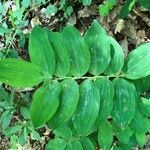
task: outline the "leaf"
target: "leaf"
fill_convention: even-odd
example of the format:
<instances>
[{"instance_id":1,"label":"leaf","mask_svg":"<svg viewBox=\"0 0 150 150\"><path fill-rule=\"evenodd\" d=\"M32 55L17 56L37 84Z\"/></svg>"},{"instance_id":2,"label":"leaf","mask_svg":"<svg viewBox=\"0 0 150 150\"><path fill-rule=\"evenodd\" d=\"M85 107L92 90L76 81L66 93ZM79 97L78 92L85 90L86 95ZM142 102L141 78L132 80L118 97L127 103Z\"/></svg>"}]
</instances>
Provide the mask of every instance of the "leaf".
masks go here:
<instances>
[{"instance_id":1,"label":"leaf","mask_svg":"<svg viewBox=\"0 0 150 150\"><path fill-rule=\"evenodd\" d=\"M124 62L124 55L123 50L119 44L114 38L109 36L108 39L111 46L111 60L109 65L105 71L104 73L107 75L111 75L120 73L121 70L123 66Z\"/></svg>"},{"instance_id":2,"label":"leaf","mask_svg":"<svg viewBox=\"0 0 150 150\"><path fill-rule=\"evenodd\" d=\"M84 36L84 38L89 47L90 52L91 56L91 63L89 72L92 74L97 75L104 72L105 70L108 66L110 62L111 57L110 56L110 45L108 41L107 36L104 30L99 24L97 21L93 21L92 25L91 26L86 32Z\"/></svg>"},{"instance_id":3,"label":"leaf","mask_svg":"<svg viewBox=\"0 0 150 150\"><path fill-rule=\"evenodd\" d=\"M29 132L26 127L24 127L22 132L20 134L18 138L18 141L20 145L24 145L27 141L28 140L28 136Z\"/></svg>"},{"instance_id":4,"label":"leaf","mask_svg":"<svg viewBox=\"0 0 150 150\"><path fill-rule=\"evenodd\" d=\"M127 127L132 119L134 115L135 109L135 94L136 96L135 88L133 84L125 80L120 78L117 78L113 80L113 82L115 90L114 102L112 114L113 119L116 124L122 129L128 128Z\"/></svg>"},{"instance_id":5,"label":"leaf","mask_svg":"<svg viewBox=\"0 0 150 150\"><path fill-rule=\"evenodd\" d=\"M141 132L145 132L150 131L150 120L144 116L140 113L139 112L135 112L134 117L132 120L130 124L130 128L131 128L136 131Z\"/></svg>"},{"instance_id":6,"label":"leaf","mask_svg":"<svg viewBox=\"0 0 150 150\"><path fill-rule=\"evenodd\" d=\"M104 4L101 4L99 7L99 11L100 15L105 17L105 16L109 14L109 13L113 8L116 4L116 0L108 0L104 1Z\"/></svg>"},{"instance_id":7,"label":"leaf","mask_svg":"<svg viewBox=\"0 0 150 150\"><path fill-rule=\"evenodd\" d=\"M134 50L128 55L126 69L127 67L126 73L125 71L125 76L130 79L136 79L145 77L149 75L150 75L150 58L149 60L150 56L150 43L145 43L147 44L143 44Z\"/></svg>"},{"instance_id":8,"label":"leaf","mask_svg":"<svg viewBox=\"0 0 150 150\"><path fill-rule=\"evenodd\" d=\"M150 9L150 4L148 0L137 0L141 5L148 9Z\"/></svg>"},{"instance_id":9,"label":"leaf","mask_svg":"<svg viewBox=\"0 0 150 150\"><path fill-rule=\"evenodd\" d=\"M60 137L66 140L68 140L72 139L72 132L69 126L65 124L64 124L58 128L57 129L53 131L56 137Z\"/></svg>"},{"instance_id":10,"label":"leaf","mask_svg":"<svg viewBox=\"0 0 150 150\"><path fill-rule=\"evenodd\" d=\"M68 143L65 150L83 150L83 148L80 142L76 139Z\"/></svg>"},{"instance_id":11,"label":"leaf","mask_svg":"<svg viewBox=\"0 0 150 150\"><path fill-rule=\"evenodd\" d=\"M74 113L77 107L77 104L79 100L79 89L78 85L76 81L71 79L66 79L61 82L62 88L60 95L60 103L57 111L54 115L49 122L49 125L53 127L54 128L56 128L61 125L68 121L72 116Z\"/></svg>"},{"instance_id":12,"label":"leaf","mask_svg":"<svg viewBox=\"0 0 150 150\"><path fill-rule=\"evenodd\" d=\"M144 133L138 132L134 133L136 134L136 139L139 145L142 147L146 144L147 140L145 133L144 131Z\"/></svg>"},{"instance_id":13,"label":"leaf","mask_svg":"<svg viewBox=\"0 0 150 150\"><path fill-rule=\"evenodd\" d=\"M137 92L142 93L146 91L148 91L148 90L150 87L150 76L148 76L146 77L134 80L131 80L134 84L136 88Z\"/></svg>"},{"instance_id":14,"label":"leaf","mask_svg":"<svg viewBox=\"0 0 150 150\"><path fill-rule=\"evenodd\" d=\"M2 36L7 33L11 34L10 33L12 32L11 29L6 28L4 27L0 27L0 35L2 35Z\"/></svg>"},{"instance_id":15,"label":"leaf","mask_svg":"<svg viewBox=\"0 0 150 150\"><path fill-rule=\"evenodd\" d=\"M98 142L101 148L101 149L106 150L110 149L111 146L113 141L113 135L112 128L111 124L107 121L101 125L98 131Z\"/></svg>"},{"instance_id":16,"label":"leaf","mask_svg":"<svg viewBox=\"0 0 150 150\"><path fill-rule=\"evenodd\" d=\"M49 4L46 9L46 12L47 16L51 16L50 17L55 15L56 14L58 10L56 6L54 5Z\"/></svg>"},{"instance_id":17,"label":"leaf","mask_svg":"<svg viewBox=\"0 0 150 150\"><path fill-rule=\"evenodd\" d=\"M49 141L48 144L47 144L45 149L48 150L64 150L67 148L65 148L67 143L66 142L65 140L59 138L55 138L55 139Z\"/></svg>"},{"instance_id":18,"label":"leaf","mask_svg":"<svg viewBox=\"0 0 150 150\"><path fill-rule=\"evenodd\" d=\"M80 141L84 150L95 150L95 146L94 145L90 139L86 137L83 137L83 139L82 137Z\"/></svg>"},{"instance_id":19,"label":"leaf","mask_svg":"<svg viewBox=\"0 0 150 150\"><path fill-rule=\"evenodd\" d=\"M55 31L55 33L51 31L49 31L49 38L51 42L51 44L54 50L56 57L56 66L55 75L59 77L62 77L67 75L70 71L70 60L68 51L66 46L63 40L63 38L61 34L60 33L56 33Z\"/></svg>"},{"instance_id":20,"label":"leaf","mask_svg":"<svg viewBox=\"0 0 150 150\"><path fill-rule=\"evenodd\" d=\"M33 98L32 104L30 110L31 115L31 119L35 128L39 127L43 125L49 120L51 119L51 118L57 110L59 103L59 97L61 89L61 88L60 84L56 81L51 82L53 83L46 83L41 87L34 93Z\"/></svg>"},{"instance_id":21,"label":"leaf","mask_svg":"<svg viewBox=\"0 0 150 150\"><path fill-rule=\"evenodd\" d=\"M117 137L119 141L125 144L128 144L131 136L133 135L134 131L128 127L124 130L122 130L118 128Z\"/></svg>"},{"instance_id":22,"label":"leaf","mask_svg":"<svg viewBox=\"0 0 150 150\"><path fill-rule=\"evenodd\" d=\"M37 131L33 129L32 131L31 129L31 138L34 140L38 140L38 142L41 138L40 135Z\"/></svg>"},{"instance_id":23,"label":"leaf","mask_svg":"<svg viewBox=\"0 0 150 150\"><path fill-rule=\"evenodd\" d=\"M78 104L77 109L72 119L74 127L78 134L83 134L87 132L91 128L95 121L98 114L99 109L100 105L100 98L98 90L94 85L92 81L87 79L88 80L85 80L81 83L79 91L80 92L80 96Z\"/></svg>"},{"instance_id":24,"label":"leaf","mask_svg":"<svg viewBox=\"0 0 150 150\"><path fill-rule=\"evenodd\" d=\"M32 62L37 65L37 66L41 68L42 71L46 78L48 78L54 74L55 70L55 56L54 51L51 44L50 43L48 36L48 32L49 30L45 28L42 28L38 26L36 26L32 31L30 35L29 42L29 54Z\"/></svg>"},{"instance_id":25,"label":"leaf","mask_svg":"<svg viewBox=\"0 0 150 150\"><path fill-rule=\"evenodd\" d=\"M20 110L21 115L26 119L30 119L30 110L25 107L21 107Z\"/></svg>"},{"instance_id":26,"label":"leaf","mask_svg":"<svg viewBox=\"0 0 150 150\"><path fill-rule=\"evenodd\" d=\"M1 116L2 122L2 129L5 130L9 125L13 116L13 112L11 110L7 110L4 112L3 113Z\"/></svg>"},{"instance_id":27,"label":"leaf","mask_svg":"<svg viewBox=\"0 0 150 150\"><path fill-rule=\"evenodd\" d=\"M30 0L22 0L21 5L22 3L22 6L26 8L30 6Z\"/></svg>"},{"instance_id":28,"label":"leaf","mask_svg":"<svg viewBox=\"0 0 150 150\"><path fill-rule=\"evenodd\" d=\"M80 77L86 73L89 69L90 63L90 53L88 47L85 42L83 38L81 37L80 33L77 29L70 25L67 25L62 32L63 37L65 42L66 43L70 58L71 62L71 70L70 74L76 77Z\"/></svg>"},{"instance_id":29,"label":"leaf","mask_svg":"<svg viewBox=\"0 0 150 150\"><path fill-rule=\"evenodd\" d=\"M0 60L0 81L6 84L16 87L30 87L38 84L43 81L43 77L40 73L39 68L34 65L34 64L27 62L23 60L8 58L10 59L6 59Z\"/></svg>"},{"instance_id":30,"label":"leaf","mask_svg":"<svg viewBox=\"0 0 150 150\"><path fill-rule=\"evenodd\" d=\"M130 12L134 6L136 2L136 0L127 0L121 9L121 10L119 14L119 18L122 19L126 17L127 17L127 16Z\"/></svg>"},{"instance_id":31,"label":"leaf","mask_svg":"<svg viewBox=\"0 0 150 150\"><path fill-rule=\"evenodd\" d=\"M4 130L3 133L6 137L9 137L14 134L18 132L21 132L22 128L22 126L18 124L16 125L15 125Z\"/></svg>"},{"instance_id":32,"label":"leaf","mask_svg":"<svg viewBox=\"0 0 150 150\"><path fill-rule=\"evenodd\" d=\"M150 115L150 98L149 100L143 97L141 97L141 100L138 107L139 111L143 114L149 117Z\"/></svg>"},{"instance_id":33,"label":"leaf","mask_svg":"<svg viewBox=\"0 0 150 150\"><path fill-rule=\"evenodd\" d=\"M82 2L84 6L87 6L91 4L92 0L80 0L80 2Z\"/></svg>"},{"instance_id":34,"label":"leaf","mask_svg":"<svg viewBox=\"0 0 150 150\"><path fill-rule=\"evenodd\" d=\"M112 82L105 78L100 78L102 79L97 79L94 83L97 88L98 88L101 101L100 102L100 106L99 113L96 120L95 125L96 129L98 129L100 125L101 124L106 121L109 116L111 113L113 106L114 90L114 88Z\"/></svg>"}]
</instances>

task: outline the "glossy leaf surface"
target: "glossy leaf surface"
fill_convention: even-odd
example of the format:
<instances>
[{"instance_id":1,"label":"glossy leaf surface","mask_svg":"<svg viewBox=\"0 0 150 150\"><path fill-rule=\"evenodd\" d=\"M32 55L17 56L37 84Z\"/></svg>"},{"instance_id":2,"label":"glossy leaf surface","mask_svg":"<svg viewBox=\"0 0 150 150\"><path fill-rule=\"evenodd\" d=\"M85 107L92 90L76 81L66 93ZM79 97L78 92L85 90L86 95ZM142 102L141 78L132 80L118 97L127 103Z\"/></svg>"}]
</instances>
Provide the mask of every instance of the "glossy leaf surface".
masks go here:
<instances>
[{"instance_id":1,"label":"glossy leaf surface","mask_svg":"<svg viewBox=\"0 0 150 150\"><path fill-rule=\"evenodd\" d=\"M0 81L4 83L15 87L19 87L21 88L26 87L30 87L38 84L43 81L43 76L42 76L38 67L33 64L23 60L8 58L10 59L6 59L0 60Z\"/></svg>"},{"instance_id":2,"label":"glossy leaf surface","mask_svg":"<svg viewBox=\"0 0 150 150\"><path fill-rule=\"evenodd\" d=\"M43 125L53 116L57 109L59 104L59 97L61 89L60 83L56 82L58 81L54 81L51 83L47 83L45 84L36 91L33 96L33 99L30 111L31 111L31 119L33 123L34 127L39 127Z\"/></svg>"},{"instance_id":3,"label":"glossy leaf surface","mask_svg":"<svg viewBox=\"0 0 150 150\"><path fill-rule=\"evenodd\" d=\"M46 78L47 77L52 76L54 74L55 70L55 64L56 64L55 60L55 56L54 51L51 44L50 43L48 36L48 29L39 27L40 26L36 26L32 31L30 35L29 42L29 53L32 64L33 63L39 67L40 67Z\"/></svg>"},{"instance_id":4,"label":"glossy leaf surface","mask_svg":"<svg viewBox=\"0 0 150 150\"><path fill-rule=\"evenodd\" d=\"M113 107L112 116L114 121L119 127L123 129L127 128L127 127L132 119L134 115L135 109L135 88L133 84L125 80L120 78L117 78L113 80L113 82L115 90L114 103Z\"/></svg>"},{"instance_id":5,"label":"glossy leaf surface","mask_svg":"<svg viewBox=\"0 0 150 150\"><path fill-rule=\"evenodd\" d=\"M72 120L73 120L74 127L79 134L82 134L87 132L92 126L93 125L96 118L97 117L100 105L100 98L98 90L94 85L92 81L87 79L88 80L83 81L80 86L80 96L76 112L75 113Z\"/></svg>"}]
</instances>

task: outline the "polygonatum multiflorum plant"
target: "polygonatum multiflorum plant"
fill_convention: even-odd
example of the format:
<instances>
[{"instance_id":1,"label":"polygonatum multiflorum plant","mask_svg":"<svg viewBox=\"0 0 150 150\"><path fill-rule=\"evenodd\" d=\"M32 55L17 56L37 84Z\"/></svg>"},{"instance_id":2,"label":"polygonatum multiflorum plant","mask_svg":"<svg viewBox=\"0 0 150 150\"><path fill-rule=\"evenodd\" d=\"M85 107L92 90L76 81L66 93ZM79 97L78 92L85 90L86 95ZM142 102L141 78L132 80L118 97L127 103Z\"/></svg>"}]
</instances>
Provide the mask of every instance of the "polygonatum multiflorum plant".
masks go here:
<instances>
[{"instance_id":1,"label":"polygonatum multiflorum plant","mask_svg":"<svg viewBox=\"0 0 150 150\"><path fill-rule=\"evenodd\" d=\"M51 150L93 150L99 147L104 150L108 150L112 148L117 149L129 149L137 145L143 147L146 142L146 136L150 129L150 102L148 92L150 85L150 43L143 44L133 50L125 58L123 50L119 44L114 38L109 36L97 21L93 21L91 26L82 37L80 33L75 27L68 25L60 32L53 32L47 28L43 28L38 26L33 29L30 35L29 42L29 47L30 63L21 59L6 59L0 60L0 81L6 84L14 87L21 88L36 86L30 110L31 119L34 127L39 128L47 125L55 133L55 138L46 145L46 149Z\"/></svg>"}]
</instances>

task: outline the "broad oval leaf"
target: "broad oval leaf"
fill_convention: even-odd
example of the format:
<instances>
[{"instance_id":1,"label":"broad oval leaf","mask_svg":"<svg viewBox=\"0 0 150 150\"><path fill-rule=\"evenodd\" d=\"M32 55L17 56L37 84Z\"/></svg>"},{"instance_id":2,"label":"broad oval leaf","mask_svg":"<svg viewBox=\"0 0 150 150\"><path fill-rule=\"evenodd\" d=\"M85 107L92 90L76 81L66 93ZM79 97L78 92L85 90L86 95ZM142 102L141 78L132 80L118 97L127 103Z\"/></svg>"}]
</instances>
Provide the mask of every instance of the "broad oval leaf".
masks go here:
<instances>
[{"instance_id":1,"label":"broad oval leaf","mask_svg":"<svg viewBox=\"0 0 150 150\"><path fill-rule=\"evenodd\" d=\"M101 148L101 149L105 150L109 150L112 144L113 140L113 133L111 124L107 121L101 125L98 131L98 142Z\"/></svg>"},{"instance_id":2,"label":"broad oval leaf","mask_svg":"<svg viewBox=\"0 0 150 150\"><path fill-rule=\"evenodd\" d=\"M33 96L33 101L31 105L30 112L31 110L31 119L35 128L39 127L43 125L53 116L57 109L59 104L59 97L61 89L60 83L56 81L51 82L53 83L46 83L35 92Z\"/></svg>"},{"instance_id":3,"label":"broad oval leaf","mask_svg":"<svg viewBox=\"0 0 150 150\"><path fill-rule=\"evenodd\" d=\"M10 59L6 59L0 60L0 81L4 83L12 86L21 88L26 87L30 87L38 84L43 81L43 76L41 75L40 70L38 67L31 63L23 60L8 58Z\"/></svg>"},{"instance_id":4,"label":"broad oval leaf","mask_svg":"<svg viewBox=\"0 0 150 150\"><path fill-rule=\"evenodd\" d=\"M129 127L136 131L141 132L145 132L150 131L150 122L149 118L148 118L144 116L139 112L135 112L134 117L131 122L129 126L131 126Z\"/></svg>"},{"instance_id":5,"label":"broad oval leaf","mask_svg":"<svg viewBox=\"0 0 150 150\"><path fill-rule=\"evenodd\" d=\"M83 149L82 145L79 140L75 139L70 142L68 142L68 143L65 150L83 150Z\"/></svg>"},{"instance_id":6,"label":"broad oval leaf","mask_svg":"<svg viewBox=\"0 0 150 150\"><path fill-rule=\"evenodd\" d=\"M150 43L145 43L147 44L143 44L134 50L130 53L127 59L126 69L125 76L126 77L130 79L136 79L145 77L149 75L150 75Z\"/></svg>"},{"instance_id":7,"label":"broad oval leaf","mask_svg":"<svg viewBox=\"0 0 150 150\"><path fill-rule=\"evenodd\" d=\"M91 63L89 71L92 74L96 75L104 72L108 66L110 62L111 57L110 56L110 44L109 44L107 36L103 28L99 25L97 21L94 21L91 26L86 32L84 36L84 38L89 47L90 52L91 56Z\"/></svg>"},{"instance_id":8,"label":"broad oval leaf","mask_svg":"<svg viewBox=\"0 0 150 150\"><path fill-rule=\"evenodd\" d=\"M79 31L77 29L70 25L67 25L62 32L63 37L68 49L69 54L71 62L71 70L70 74L76 77L80 77L86 73L89 69L90 63L90 53L87 45L84 40L81 36Z\"/></svg>"},{"instance_id":9,"label":"broad oval leaf","mask_svg":"<svg viewBox=\"0 0 150 150\"><path fill-rule=\"evenodd\" d=\"M54 116L53 116L49 122L49 125L54 128L55 128L61 125L69 120L75 111L77 106L77 104L79 100L79 89L78 85L76 81L72 79L66 79L61 82L62 88L60 95L60 103L57 111Z\"/></svg>"},{"instance_id":10,"label":"broad oval leaf","mask_svg":"<svg viewBox=\"0 0 150 150\"><path fill-rule=\"evenodd\" d=\"M90 139L86 137L82 137L80 141L82 145L84 150L95 150L95 146L94 145Z\"/></svg>"},{"instance_id":11,"label":"broad oval leaf","mask_svg":"<svg viewBox=\"0 0 150 150\"><path fill-rule=\"evenodd\" d=\"M128 128L127 127L132 119L134 115L135 109L135 101L136 95L135 88L133 84L125 80L120 78L117 78L113 80L113 83L115 91L114 102L112 114L113 119L116 124L122 129Z\"/></svg>"},{"instance_id":12,"label":"broad oval leaf","mask_svg":"<svg viewBox=\"0 0 150 150\"><path fill-rule=\"evenodd\" d=\"M60 33L49 31L49 38L51 42L51 44L54 50L56 59L56 69L54 74L59 77L62 77L66 75L70 72L70 61L69 54L67 48L67 47L64 42L63 39L62 34Z\"/></svg>"},{"instance_id":13,"label":"broad oval leaf","mask_svg":"<svg viewBox=\"0 0 150 150\"><path fill-rule=\"evenodd\" d=\"M124 62L124 55L123 50L119 44L114 38L109 36L108 39L109 43L110 43L111 59L109 66L107 68L104 73L107 75L111 75L120 73L121 70L123 66Z\"/></svg>"},{"instance_id":14,"label":"broad oval leaf","mask_svg":"<svg viewBox=\"0 0 150 150\"><path fill-rule=\"evenodd\" d=\"M48 37L48 29L39 27L40 26L36 26L32 31L30 35L29 42L29 54L32 62L35 64L39 67L40 67L46 78L48 78L54 74L55 70L55 63L56 65L55 59L55 55L52 47Z\"/></svg>"},{"instance_id":15,"label":"broad oval leaf","mask_svg":"<svg viewBox=\"0 0 150 150\"><path fill-rule=\"evenodd\" d=\"M54 139L49 141L48 144L47 144L45 149L48 150L65 150L66 148L67 142L64 140L60 138L56 138Z\"/></svg>"},{"instance_id":16,"label":"broad oval leaf","mask_svg":"<svg viewBox=\"0 0 150 150\"><path fill-rule=\"evenodd\" d=\"M74 127L78 134L83 134L88 132L94 123L99 111L100 103L100 98L98 90L94 85L92 81L87 79L88 80L83 81L80 86L79 93L80 91L80 95L78 104L77 109L72 119Z\"/></svg>"},{"instance_id":17,"label":"broad oval leaf","mask_svg":"<svg viewBox=\"0 0 150 150\"><path fill-rule=\"evenodd\" d=\"M106 121L109 116L110 116L113 106L114 90L114 88L112 82L105 78L100 78L102 79L98 79L94 82L95 84L95 85L99 91L100 99L101 99L100 104L99 114L98 115L94 126L95 126L96 129L99 128L100 124L101 124Z\"/></svg>"},{"instance_id":18,"label":"broad oval leaf","mask_svg":"<svg viewBox=\"0 0 150 150\"><path fill-rule=\"evenodd\" d=\"M60 137L66 140L69 140L73 138L72 134L72 130L71 129L67 124L63 124L63 125L54 130L53 131L55 135L55 139L56 137Z\"/></svg>"}]
</instances>

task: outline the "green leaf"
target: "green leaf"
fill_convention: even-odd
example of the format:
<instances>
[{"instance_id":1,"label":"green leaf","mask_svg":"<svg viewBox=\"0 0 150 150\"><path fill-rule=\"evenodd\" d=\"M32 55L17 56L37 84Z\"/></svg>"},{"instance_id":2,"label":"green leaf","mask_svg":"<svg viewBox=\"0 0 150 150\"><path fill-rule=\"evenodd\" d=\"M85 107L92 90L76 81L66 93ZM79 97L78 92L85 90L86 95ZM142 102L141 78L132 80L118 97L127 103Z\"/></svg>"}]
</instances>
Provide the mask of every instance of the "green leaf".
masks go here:
<instances>
[{"instance_id":1,"label":"green leaf","mask_svg":"<svg viewBox=\"0 0 150 150\"><path fill-rule=\"evenodd\" d=\"M114 38L109 36L108 39L111 46L111 60L109 65L105 71L104 73L107 75L109 75L118 74L121 70L123 66L124 62L124 55L123 50L119 44Z\"/></svg>"},{"instance_id":2,"label":"green leaf","mask_svg":"<svg viewBox=\"0 0 150 150\"><path fill-rule=\"evenodd\" d=\"M110 116L113 106L114 90L114 88L112 82L105 78L100 78L102 79L97 79L95 82L95 86L98 88L101 101L100 102L100 107L98 116L96 120L95 125L96 129L99 128L100 124L101 124L106 121L106 119Z\"/></svg>"},{"instance_id":3,"label":"green leaf","mask_svg":"<svg viewBox=\"0 0 150 150\"><path fill-rule=\"evenodd\" d=\"M144 132L136 132L135 135L136 135L136 139L139 145L142 147L146 144L147 140L145 133L146 132L142 133Z\"/></svg>"},{"instance_id":4,"label":"green leaf","mask_svg":"<svg viewBox=\"0 0 150 150\"><path fill-rule=\"evenodd\" d=\"M62 33L64 40L67 46L68 51L70 56L71 62L71 70L70 74L76 77L80 77L86 73L89 69L90 63L90 53L88 47L85 42L83 38L81 37L80 33L77 29L70 25L67 25L64 29Z\"/></svg>"},{"instance_id":5,"label":"green leaf","mask_svg":"<svg viewBox=\"0 0 150 150\"><path fill-rule=\"evenodd\" d=\"M117 78L113 80L114 87L115 89L114 104L112 114L113 119L116 124L122 129L128 128L127 127L132 119L134 115L135 109L135 97L136 93L135 88L133 84L125 80L120 78Z\"/></svg>"},{"instance_id":6,"label":"green leaf","mask_svg":"<svg viewBox=\"0 0 150 150\"><path fill-rule=\"evenodd\" d=\"M74 127L78 134L83 134L87 132L91 128L95 121L98 114L99 109L100 105L100 98L98 90L94 85L92 81L87 79L88 80L83 81L80 86L80 96L79 101L76 112L75 113L72 119Z\"/></svg>"},{"instance_id":7,"label":"green leaf","mask_svg":"<svg viewBox=\"0 0 150 150\"><path fill-rule=\"evenodd\" d=\"M90 5L92 1L93 0L80 0L78 1L82 2L84 6Z\"/></svg>"},{"instance_id":8,"label":"green leaf","mask_svg":"<svg viewBox=\"0 0 150 150\"><path fill-rule=\"evenodd\" d=\"M89 72L92 74L97 75L104 72L105 70L108 66L110 62L111 57L110 56L110 44L109 44L107 36L104 30L99 24L97 21L94 21L91 26L86 32L84 36L84 38L87 43L88 44L91 56L91 63Z\"/></svg>"},{"instance_id":9,"label":"green leaf","mask_svg":"<svg viewBox=\"0 0 150 150\"><path fill-rule=\"evenodd\" d=\"M130 79L136 79L145 77L149 75L150 75L150 58L149 60L150 56L150 43L145 43L147 44L143 44L134 50L128 55L126 69L127 69L125 73L125 76Z\"/></svg>"},{"instance_id":10,"label":"green leaf","mask_svg":"<svg viewBox=\"0 0 150 150\"><path fill-rule=\"evenodd\" d=\"M67 148L65 148L67 143L66 142L65 140L59 138L55 138L55 139L49 141L47 145L46 146L45 150L64 150Z\"/></svg>"},{"instance_id":11,"label":"green leaf","mask_svg":"<svg viewBox=\"0 0 150 150\"><path fill-rule=\"evenodd\" d=\"M82 144L76 139L68 143L65 150L83 150Z\"/></svg>"},{"instance_id":12,"label":"green leaf","mask_svg":"<svg viewBox=\"0 0 150 150\"><path fill-rule=\"evenodd\" d=\"M49 30L45 28L42 28L38 26L36 26L32 31L30 35L29 42L29 52L31 60L31 62L32 62L41 68L42 71L46 78L48 78L54 74L55 70L55 56L54 51L51 44L50 43L48 36L48 32Z\"/></svg>"},{"instance_id":13,"label":"green leaf","mask_svg":"<svg viewBox=\"0 0 150 150\"><path fill-rule=\"evenodd\" d=\"M46 14L51 17L52 16L54 16L57 12L58 10L56 6L54 5L49 4L46 9Z\"/></svg>"},{"instance_id":14,"label":"green leaf","mask_svg":"<svg viewBox=\"0 0 150 150\"><path fill-rule=\"evenodd\" d=\"M134 117L132 120L130 124L130 128L131 128L136 131L141 132L145 132L150 131L150 120L144 116L140 113L139 112L135 112Z\"/></svg>"},{"instance_id":15,"label":"green leaf","mask_svg":"<svg viewBox=\"0 0 150 150\"><path fill-rule=\"evenodd\" d=\"M127 0L121 9L121 10L119 14L119 18L122 19L126 17L127 17L127 16L130 12L134 6L137 0Z\"/></svg>"},{"instance_id":16,"label":"green leaf","mask_svg":"<svg viewBox=\"0 0 150 150\"><path fill-rule=\"evenodd\" d=\"M20 134L18 138L18 141L20 145L24 145L27 141L28 140L28 136L29 132L26 127L24 127L22 132Z\"/></svg>"},{"instance_id":17,"label":"green leaf","mask_svg":"<svg viewBox=\"0 0 150 150\"><path fill-rule=\"evenodd\" d=\"M2 59L4 60L0 60L0 81L9 85L17 87L30 87L38 84L43 81L43 77L40 73L39 68L34 65L34 64L27 62L23 60L15 59Z\"/></svg>"},{"instance_id":18,"label":"green leaf","mask_svg":"<svg viewBox=\"0 0 150 150\"><path fill-rule=\"evenodd\" d=\"M99 11L100 15L105 17L107 14L108 16L108 14L112 9L114 6L115 4L116 6L116 0L108 0L104 1L104 4L101 4L99 7Z\"/></svg>"},{"instance_id":19,"label":"green leaf","mask_svg":"<svg viewBox=\"0 0 150 150\"><path fill-rule=\"evenodd\" d=\"M26 119L30 119L30 110L25 107L21 107L20 110L21 115Z\"/></svg>"},{"instance_id":20,"label":"green leaf","mask_svg":"<svg viewBox=\"0 0 150 150\"><path fill-rule=\"evenodd\" d=\"M95 146L94 145L90 139L86 137L83 137L83 139L82 137L80 141L82 145L84 150L95 150Z\"/></svg>"},{"instance_id":21,"label":"green leaf","mask_svg":"<svg viewBox=\"0 0 150 150\"><path fill-rule=\"evenodd\" d=\"M53 127L54 128L55 128L63 124L69 120L74 113L76 109L78 101L79 101L79 89L78 85L76 81L71 79L66 79L61 82L62 88L60 95L60 103L57 111L54 115L49 122L49 125Z\"/></svg>"},{"instance_id":22,"label":"green leaf","mask_svg":"<svg viewBox=\"0 0 150 150\"><path fill-rule=\"evenodd\" d=\"M22 0L21 5L22 3L22 6L26 8L30 6L30 0Z\"/></svg>"},{"instance_id":23,"label":"green leaf","mask_svg":"<svg viewBox=\"0 0 150 150\"><path fill-rule=\"evenodd\" d=\"M66 46L63 40L63 38L61 34L60 33L56 33L55 31L55 33L51 31L49 31L49 38L51 42L53 48L56 56L56 66L55 75L61 77L62 77L66 75L70 72L70 60L68 51Z\"/></svg>"},{"instance_id":24,"label":"green leaf","mask_svg":"<svg viewBox=\"0 0 150 150\"><path fill-rule=\"evenodd\" d=\"M143 6L148 9L150 9L150 2L147 0L137 0L137 2L138 2Z\"/></svg>"},{"instance_id":25,"label":"green leaf","mask_svg":"<svg viewBox=\"0 0 150 150\"><path fill-rule=\"evenodd\" d=\"M4 27L0 27L0 35L2 35L2 36L7 33L9 33L9 35L12 31L9 29Z\"/></svg>"},{"instance_id":26,"label":"green leaf","mask_svg":"<svg viewBox=\"0 0 150 150\"><path fill-rule=\"evenodd\" d=\"M15 125L4 130L3 133L6 137L9 137L14 134L18 132L21 132L22 130L22 126L18 124L19 125Z\"/></svg>"},{"instance_id":27,"label":"green leaf","mask_svg":"<svg viewBox=\"0 0 150 150\"><path fill-rule=\"evenodd\" d=\"M135 80L131 80L131 82L133 82L136 88L137 92L142 93L149 90L150 86L150 76L149 76Z\"/></svg>"},{"instance_id":28,"label":"green leaf","mask_svg":"<svg viewBox=\"0 0 150 150\"><path fill-rule=\"evenodd\" d=\"M98 142L100 146L103 150L107 150L110 149L111 146L113 141L113 133L111 124L107 121L101 125L98 131Z\"/></svg>"},{"instance_id":29,"label":"green leaf","mask_svg":"<svg viewBox=\"0 0 150 150\"><path fill-rule=\"evenodd\" d=\"M34 140L38 140L38 142L41 138L40 135L37 131L33 129L32 131L31 129L31 138Z\"/></svg>"},{"instance_id":30,"label":"green leaf","mask_svg":"<svg viewBox=\"0 0 150 150\"><path fill-rule=\"evenodd\" d=\"M5 130L9 125L13 116L13 112L11 110L7 110L4 112L3 113L1 116L2 122L2 129Z\"/></svg>"},{"instance_id":31,"label":"green leaf","mask_svg":"<svg viewBox=\"0 0 150 150\"><path fill-rule=\"evenodd\" d=\"M117 135L116 135L119 141L125 144L128 144L131 136L133 135L134 131L128 127L124 130L122 130L118 128L118 130Z\"/></svg>"},{"instance_id":32,"label":"green leaf","mask_svg":"<svg viewBox=\"0 0 150 150\"><path fill-rule=\"evenodd\" d=\"M72 132L68 125L65 124L61 126L60 127L53 131L56 137L60 137L66 140L68 140L72 139Z\"/></svg>"},{"instance_id":33,"label":"green leaf","mask_svg":"<svg viewBox=\"0 0 150 150\"><path fill-rule=\"evenodd\" d=\"M31 119L33 123L34 127L39 127L43 125L49 120L51 119L51 118L57 110L59 103L59 97L61 89L61 88L60 84L56 81L51 82L53 83L46 83L35 92L33 96L33 99L30 111L31 113Z\"/></svg>"},{"instance_id":34,"label":"green leaf","mask_svg":"<svg viewBox=\"0 0 150 150\"><path fill-rule=\"evenodd\" d=\"M150 99L148 99L141 97L141 100L138 107L139 111L143 114L150 117Z\"/></svg>"}]
</instances>

